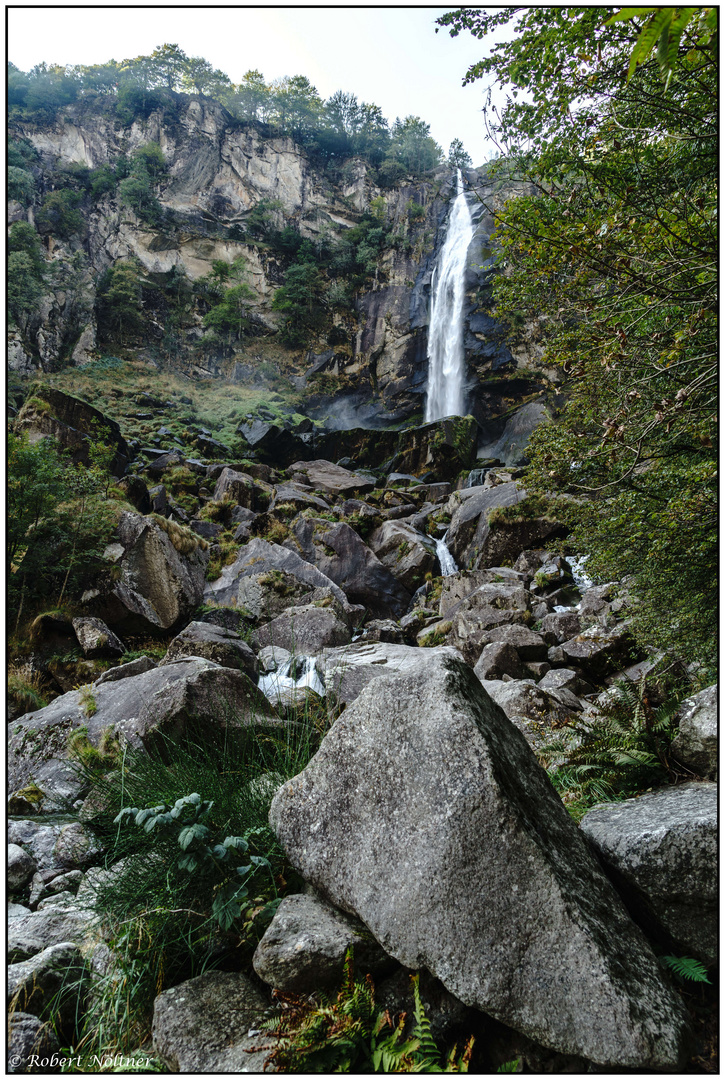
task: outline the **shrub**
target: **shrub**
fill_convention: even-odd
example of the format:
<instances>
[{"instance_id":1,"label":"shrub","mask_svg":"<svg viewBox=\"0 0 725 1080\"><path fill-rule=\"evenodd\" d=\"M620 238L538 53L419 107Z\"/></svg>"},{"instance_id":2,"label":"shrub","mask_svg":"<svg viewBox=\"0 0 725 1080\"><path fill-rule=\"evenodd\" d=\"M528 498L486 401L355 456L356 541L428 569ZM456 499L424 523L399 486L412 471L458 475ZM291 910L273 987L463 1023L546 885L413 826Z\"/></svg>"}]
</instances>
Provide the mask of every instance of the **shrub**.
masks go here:
<instances>
[{"instance_id":1,"label":"shrub","mask_svg":"<svg viewBox=\"0 0 725 1080\"><path fill-rule=\"evenodd\" d=\"M48 703L42 689L42 676L37 672L33 672L28 676L16 668L11 668L8 673L7 688L8 696L11 701L26 712L35 711L44 707Z\"/></svg>"},{"instance_id":2,"label":"shrub","mask_svg":"<svg viewBox=\"0 0 725 1080\"><path fill-rule=\"evenodd\" d=\"M50 193L44 199L42 205L35 215L35 222L39 231L51 234L62 239L68 239L80 232L84 227L84 216L78 208L81 200L80 194L65 188Z\"/></svg>"}]
</instances>

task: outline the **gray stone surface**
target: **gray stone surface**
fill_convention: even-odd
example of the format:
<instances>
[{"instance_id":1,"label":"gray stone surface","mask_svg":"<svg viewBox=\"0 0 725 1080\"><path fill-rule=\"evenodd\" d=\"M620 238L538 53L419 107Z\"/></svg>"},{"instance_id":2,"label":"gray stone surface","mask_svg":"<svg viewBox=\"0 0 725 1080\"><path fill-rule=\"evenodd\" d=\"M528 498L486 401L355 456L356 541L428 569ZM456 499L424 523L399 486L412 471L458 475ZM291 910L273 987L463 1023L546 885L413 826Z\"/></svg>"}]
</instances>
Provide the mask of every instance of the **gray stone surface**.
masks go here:
<instances>
[{"instance_id":1,"label":"gray stone surface","mask_svg":"<svg viewBox=\"0 0 725 1080\"><path fill-rule=\"evenodd\" d=\"M581 705L572 694L573 700L563 697L557 692L542 690L530 680L519 680L509 681L481 679L482 683L487 693L503 710L506 715L523 734L533 749L537 750L551 740L554 735L554 729L559 727L573 711L580 711Z\"/></svg>"},{"instance_id":2,"label":"gray stone surface","mask_svg":"<svg viewBox=\"0 0 725 1080\"><path fill-rule=\"evenodd\" d=\"M202 600L210 552L200 545L177 551L170 535L153 518L126 511L121 514L117 530L124 552L116 564L121 569L121 578L108 595L92 589L81 598L89 607L88 614L100 616L114 631L143 633L180 628Z\"/></svg>"},{"instance_id":3,"label":"gray stone surface","mask_svg":"<svg viewBox=\"0 0 725 1080\"><path fill-rule=\"evenodd\" d=\"M424 582L426 574L438 574L438 562L435 542L430 538L408 524L400 521L386 521L368 538L368 545L377 557L391 572L411 594Z\"/></svg>"},{"instance_id":4,"label":"gray stone surface","mask_svg":"<svg viewBox=\"0 0 725 1080\"><path fill-rule=\"evenodd\" d=\"M583 817L579 827L593 845L607 869L612 870L626 897L634 896L635 905L645 922L653 922L685 955L694 955L710 962L717 957L718 899L717 784L690 782L622 802L595 807Z\"/></svg>"},{"instance_id":5,"label":"gray stone surface","mask_svg":"<svg viewBox=\"0 0 725 1080\"><path fill-rule=\"evenodd\" d=\"M541 621L540 629L541 635L549 646L557 645L574 637L580 633L582 628L579 617L575 611L569 612L554 612L546 615Z\"/></svg>"},{"instance_id":6,"label":"gray stone surface","mask_svg":"<svg viewBox=\"0 0 725 1080\"><path fill-rule=\"evenodd\" d=\"M90 617L79 617L72 620L73 628L84 655L88 659L94 659L104 657L120 657L126 650L124 645L101 619Z\"/></svg>"},{"instance_id":7,"label":"gray stone surface","mask_svg":"<svg viewBox=\"0 0 725 1080\"><path fill-rule=\"evenodd\" d=\"M566 665L582 668L589 677L595 680L602 680L607 675L625 666L636 658L638 651L627 626L621 623L609 628L596 623L575 637L559 646L563 651Z\"/></svg>"},{"instance_id":8,"label":"gray stone surface","mask_svg":"<svg viewBox=\"0 0 725 1080\"><path fill-rule=\"evenodd\" d=\"M254 970L261 979L276 989L301 993L316 992L320 987L338 988L342 978L345 955L348 948L353 947L356 977L369 973L376 976L396 965L383 951L367 929L355 918L338 910L318 896L297 893L284 898L252 957Z\"/></svg>"},{"instance_id":9,"label":"gray stone surface","mask_svg":"<svg viewBox=\"0 0 725 1080\"><path fill-rule=\"evenodd\" d=\"M717 780L718 720L718 706L717 683L682 702L678 711L679 719L679 732L671 746L671 753L686 766L705 779Z\"/></svg>"},{"instance_id":10,"label":"gray stone surface","mask_svg":"<svg viewBox=\"0 0 725 1080\"><path fill-rule=\"evenodd\" d=\"M72 1022L75 1017L79 998L86 975L86 969L80 949L74 943L64 942L52 946L24 961L9 964L7 971L8 999L9 1012L15 1009L40 1017L57 1018L61 1024Z\"/></svg>"},{"instance_id":11,"label":"gray stone surface","mask_svg":"<svg viewBox=\"0 0 725 1080\"><path fill-rule=\"evenodd\" d=\"M171 641L161 665L165 665L180 658L193 656L206 658L222 666L241 670L256 684L258 677L258 663L253 651L237 632L205 622L191 622L184 630Z\"/></svg>"},{"instance_id":12,"label":"gray stone surface","mask_svg":"<svg viewBox=\"0 0 725 1080\"><path fill-rule=\"evenodd\" d=\"M293 479L300 478L303 483L307 483L314 489L333 495L351 495L354 491L365 492L372 490L375 486L375 481L366 476L353 472L322 459L311 461L298 461L289 466L288 473Z\"/></svg>"},{"instance_id":13,"label":"gray stone surface","mask_svg":"<svg viewBox=\"0 0 725 1080\"><path fill-rule=\"evenodd\" d=\"M461 652L449 646L443 646L422 650L417 647L384 643L370 643L360 641L343 648L325 650L318 660L318 665L322 668L327 692L337 703L349 705L371 681L386 675L410 673L426 665L438 656L447 656L462 660Z\"/></svg>"},{"instance_id":14,"label":"gray stone surface","mask_svg":"<svg viewBox=\"0 0 725 1080\"><path fill-rule=\"evenodd\" d=\"M510 644L516 651L521 660L527 662L531 661L536 662L547 660L548 647L542 636L522 624L497 626L486 632L481 639L485 645L495 642L504 642Z\"/></svg>"},{"instance_id":15,"label":"gray stone surface","mask_svg":"<svg viewBox=\"0 0 725 1080\"><path fill-rule=\"evenodd\" d=\"M35 859L21 847L14 843L9 843L7 847L7 884L9 892L16 892L22 890L30 880L36 871L37 867Z\"/></svg>"},{"instance_id":16,"label":"gray stone surface","mask_svg":"<svg viewBox=\"0 0 725 1080\"><path fill-rule=\"evenodd\" d=\"M342 621L332 607L317 607L313 605L291 606L284 613L255 631L253 641L260 648L277 646L296 654L315 655L326 648L341 646L351 642L351 633L346 623Z\"/></svg>"},{"instance_id":17,"label":"gray stone surface","mask_svg":"<svg viewBox=\"0 0 725 1080\"><path fill-rule=\"evenodd\" d=\"M514 679L526 678L528 674L515 648L506 642L499 641L486 645L474 667L475 674L482 680L500 680L505 673Z\"/></svg>"},{"instance_id":18,"label":"gray stone surface","mask_svg":"<svg viewBox=\"0 0 725 1080\"><path fill-rule=\"evenodd\" d=\"M37 712L25 714L9 727L8 776L11 789L20 789L33 779L44 791L62 798L76 799L83 785L67 759L67 737L75 728L86 725L90 741L96 745L104 728L111 727L121 739L125 738L135 746L145 745L163 731L170 736L177 736L193 715L195 724L207 725L219 731L222 724L233 727L254 722L275 723L275 717L267 701L244 674L198 657L173 662L122 680L97 682L91 688L97 711L88 717L81 691L70 691Z\"/></svg>"},{"instance_id":19,"label":"gray stone surface","mask_svg":"<svg viewBox=\"0 0 725 1080\"><path fill-rule=\"evenodd\" d=\"M22 819L8 821L8 842L24 846L35 860L39 871L55 870L60 873L62 869L55 853L55 846L61 830L61 825L44 825L32 820Z\"/></svg>"},{"instance_id":20,"label":"gray stone surface","mask_svg":"<svg viewBox=\"0 0 725 1080\"><path fill-rule=\"evenodd\" d=\"M427 967L462 1003L475 1006L550 1047L607 1065L676 1070L684 1062L687 1022L683 1007L662 977L656 959L599 867L523 738L463 663L430 658L425 668L411 676L377 680L339 717L305 771L278 790L269 817L293 865L330 901L361 918L388 953L410 968Z\"/></svg>"},{"instance_id":21,"label":"gray stone surface","mask_svg":"<svg viewBox=\"0 0 725 1080\"><path fill-rule=\"evenodd\" d=\"M76 907L60 904L11 919L8 930L7 951L9 961L13 963L26 960L47 949L52 946L65 942L79 944L96 919L92 912Z\"/></svg>"},{"instance_id":22,"label":"gray stone surface","mask_svg":"<svg viewBox=\"0 0 725 1080\"><path fill-rule=\"evenodd\" d=\"M267 1053L248 1053L249 1048L272 1042L266 1033L259 1030L260 1024L272 1009L260 992L243 974L235 972L210 972L169 989L158 996L154 1004L152 1035L154 1050L171 1072L191 1073L262 1072ZM256 1035L248 1036L250 1030L256 1031Z\"/></svg>"},{"instance_id":23,"label":"gray stone surface","mask_svg":"<svg viewBox=\"0 0 725 1080\"><path fill-rule=\"evenodd\" d=\"M50 1024L44 1022L31 1014L20 1011L16 1011L8 1017L8 1074L49 1072L49 1063L42 1064L43 1059L48 1059L55 1055L60 1056L60 1043ZM38 1063L34 1063L34 1058L38 1058Z\"/></svg>"},{"instance_id":24,"label":"gray stone surface","mask_svg":"<svg viewBox=\"0 0 725 1080\"><path fill-rule=\"evenodd\" d=\"M215 603L248 608L257 618L266 614L269 609L263 590L251 589L248 579L277 572L288 575L307 588L300 590L300 595L316 589L329 588L337 600L346 605L346 595L328 576L297 553L279 545L259 538L255 538L242 548L234 563L223 568L219 578L206 584L204 599ZM276 615L288 604L288 600L269 614ZM255 594L258 594L255 608Z\"/></svg>"},{"instance_id":25,"label":"gray stone surface","mask_svg":"<svg viewBox=\"0 0 725 1080\"><path fill-rule=\"evenodd\" d=\"M149 657L143 656L134 660L110 669L100 675L96 681L97 685L132 677L146 672L151 670L157 666L156 662Z\"/></svg>"}]
</instances>

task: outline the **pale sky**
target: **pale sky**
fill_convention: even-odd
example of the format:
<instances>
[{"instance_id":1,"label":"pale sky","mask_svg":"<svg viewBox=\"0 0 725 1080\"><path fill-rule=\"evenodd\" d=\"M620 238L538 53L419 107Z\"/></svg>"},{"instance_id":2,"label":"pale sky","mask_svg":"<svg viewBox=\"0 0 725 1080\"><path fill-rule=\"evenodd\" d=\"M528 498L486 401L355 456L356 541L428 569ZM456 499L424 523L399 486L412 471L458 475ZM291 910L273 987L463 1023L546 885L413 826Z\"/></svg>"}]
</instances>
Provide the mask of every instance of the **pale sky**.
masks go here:
<instances>
[{"instance_id":1,"label":"pale sky","mask_svg":"<svg viewBox=\"0 0 725 1080\"><path fill-rule=\"evenodd\" d=\"M477 166L490 157L494 148L486 139L482 122L483 82L460 86L467 68L483 56L486 45L465 32L453 40L444 28L435 34L435 17L454 7L407 7L367 8L344 6L302 8L276 6L163 6L124 8L96 5L69 7L8 8L8 59L25 72L41 61L62 64L92 64L147 54L162 43L176 43L190 56L202 56L237 83L249 68L259 69L268 82L285 75L306 75L325 99L339 89L356 94L359 100L379 105L389 121L413 114L430 124L431 134L446 153L453 138L460 138Z\"/></svg>"}]
</instances>

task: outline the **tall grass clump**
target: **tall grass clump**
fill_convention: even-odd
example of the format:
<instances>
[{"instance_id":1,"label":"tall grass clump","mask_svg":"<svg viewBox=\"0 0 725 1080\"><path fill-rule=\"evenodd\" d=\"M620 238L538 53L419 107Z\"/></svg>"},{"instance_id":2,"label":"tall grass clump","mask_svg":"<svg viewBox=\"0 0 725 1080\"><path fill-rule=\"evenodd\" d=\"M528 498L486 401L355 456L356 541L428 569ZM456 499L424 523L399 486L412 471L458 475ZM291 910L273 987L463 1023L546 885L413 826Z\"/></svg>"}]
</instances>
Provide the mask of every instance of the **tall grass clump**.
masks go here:
<instances>
[{"instance_id":1,"label":"tall grass clump","mask_svg":"<svg viewBox=\"0 0 725 1080\"><path fill-rule=\"evenodd\" d=\"M83 1052L128 1052L148 1034L154 997L163 990L219 964L236 969L247 961L286 891L300 887L268 822L270 802L280 784L303 769L320 743L320 729L302 720L274 728L252 728L211 738L208 729L190 729L180 742L165 738L147 752L124 745L116 769L101 776L81 759L75 766L90 785L87 824L106 848L106 872L100 873L94 886L93 905L105 928L112 954L106 972L96 977L82 1038Z\"/></svg>"}]
</instances>

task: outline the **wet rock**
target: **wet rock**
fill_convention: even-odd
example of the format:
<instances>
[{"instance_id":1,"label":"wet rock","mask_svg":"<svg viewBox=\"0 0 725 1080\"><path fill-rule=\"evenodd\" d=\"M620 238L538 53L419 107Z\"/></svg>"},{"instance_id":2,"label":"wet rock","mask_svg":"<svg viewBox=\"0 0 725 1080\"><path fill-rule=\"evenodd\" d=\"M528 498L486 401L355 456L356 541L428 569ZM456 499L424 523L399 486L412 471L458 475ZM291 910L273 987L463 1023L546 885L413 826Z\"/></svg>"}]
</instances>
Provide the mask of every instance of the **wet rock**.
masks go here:
<instances>
[{"instance_id":1,"label":"wet rock","mask_svg":"<svg viewBox=\"0 0 725 1080\"><path fill-rule=\"evenodd\" d=\"M507 465L517 465L526 462L526 450L532 432L543 423L551 423L552 416L543 402L530 402L516 410L508 420L500 437L494 442L479 449L479 457L497 458Z\"/></svg>"},{"instance_id":2,"label":"wet rock","mask_svg":"<svg viewBox=\"0 0 725 1080\"><path fill-rule=\"evenodd\" d=\"M114 658L122 655L126 651L125 647L119 639L105 624L102 620L90 617L80 617L72 619L72 624L83 653L87 659L110 657Z\"/></svg>"},{"instance_id":3,"label":"wet rock","mask_svg":"<svg viewBox=\"0 0 725 1080\"><path fill-rule=\"evenodd\" d=\"M368 973L376 977L396 965L383 951L363 924L314 895L298 894L284 898L252 957L254 969L260 978L274 988L287 992L304 993L316 992L319 988L338 989L342 978L346 949L353 947L356 978Z\"/></svg>"},{"instance_id":4,"label":"wet rock","mask_svg":"<svg viewBox=\"0 0 725 1080\"><path fill-rule=\"evenodd\" d=\"M209 972L172 988L159 995L154 1003L152 1034L154 1050L171 1072L188 1073L219 1073L262 1072L268 1052L249 1053L251 1047L268 1044L273 1040L259 1028L271 1011L268 1002L243 974L236 972Z\"/></svg>"},{"instance_id":5,"label":"wet rock","mask_svg":"<svg viewBox=\"0 0 725 1080\"><path fill-rule=\"evenodd\" d=\"M38 867L32 856L17 844L9 843L7 847L7 885L10 892L17 892L23 889L34 875Z\"/></svg>"},{"instance_id":6,"label":"wet rock","mask_svg":"<svg viewBox=\"0 0 725 1080\"><path fill-rule=\"evenodd\" d=\"M554 536L565 535L566 529L559 523L549 518L524 516L519 519L497 520L494 527L488 522L492 512L497 509L516 505L526 497L526 491L513 481L490 488L479 487L458 491L452 498L460 503L453 513L448 532L447 543L458 565L462 567L475 569L496 566L518 555L523 549Z\"/></svg>"},{"instance_id":7,"label":"wet rock","mask_svg":"<svg viewBox=\"0 0 725 1080\"><path fill-rule=\"evenodd\" d=\"M523 737L489 698L471 671L459 661L433 660L412 676L375 680L337 720L306 770L276 792L269 818L293 865L332 902L361 918L387 952L409 968L427 967L462 1003L477 1007L547 1046L606 1065L677 1070L685 1060L688 1023L683 1006L662 977L655 957L591 854Z\"/></svg>"},{"instance_id":8,"label":"wet rock","mask_svg":"<svg viewBox=\"0 0 725 1080\"><path fill-rule=\"evenodd\" d=\"M580 823L581 831L593 846L630 908L648 930L684 955L693 955L709 962L715 961L718 951L717 784L691 782L621 802L598 806L587 812Z\"/></svg>"},{"instance_id":9,"label":"wet rock","mask_svg":"<svg viewBox=\"0 0 725 1080\"><path fill-rule=\"evenodd\" d=\"M32 820L14 820L8 822L8 843L21 845L28 851L35 861L39 872L54 870L57 874L62 870L55 856L55 846L61 829L60 825L42 825Z\"/></svg>"},{"instance_id":10,"label":"wet rock","mask_svg":"<svg viewBox=\"0 0 725 1080\"><path fill-rule=\"evenodd\" d=\"M717 779L718 715L717 683L682 702L678 711L679 721L679 731L671 746L671 752L676 759L705 779Z\"/></svg>"},{"instance_id":11,"label":"wet rock","mask_svg":"<svg viewBox=\"0 0 725 1080\"><path fill-rule=\"evenodd\" d=\"M253 651L237 632L203 622L192 622L170 643L167 652L160 665L164 665L184 657L203 657L221 666L241 670L256 684L258 677L258 663Z\"/></svg>"}]
</instances>

